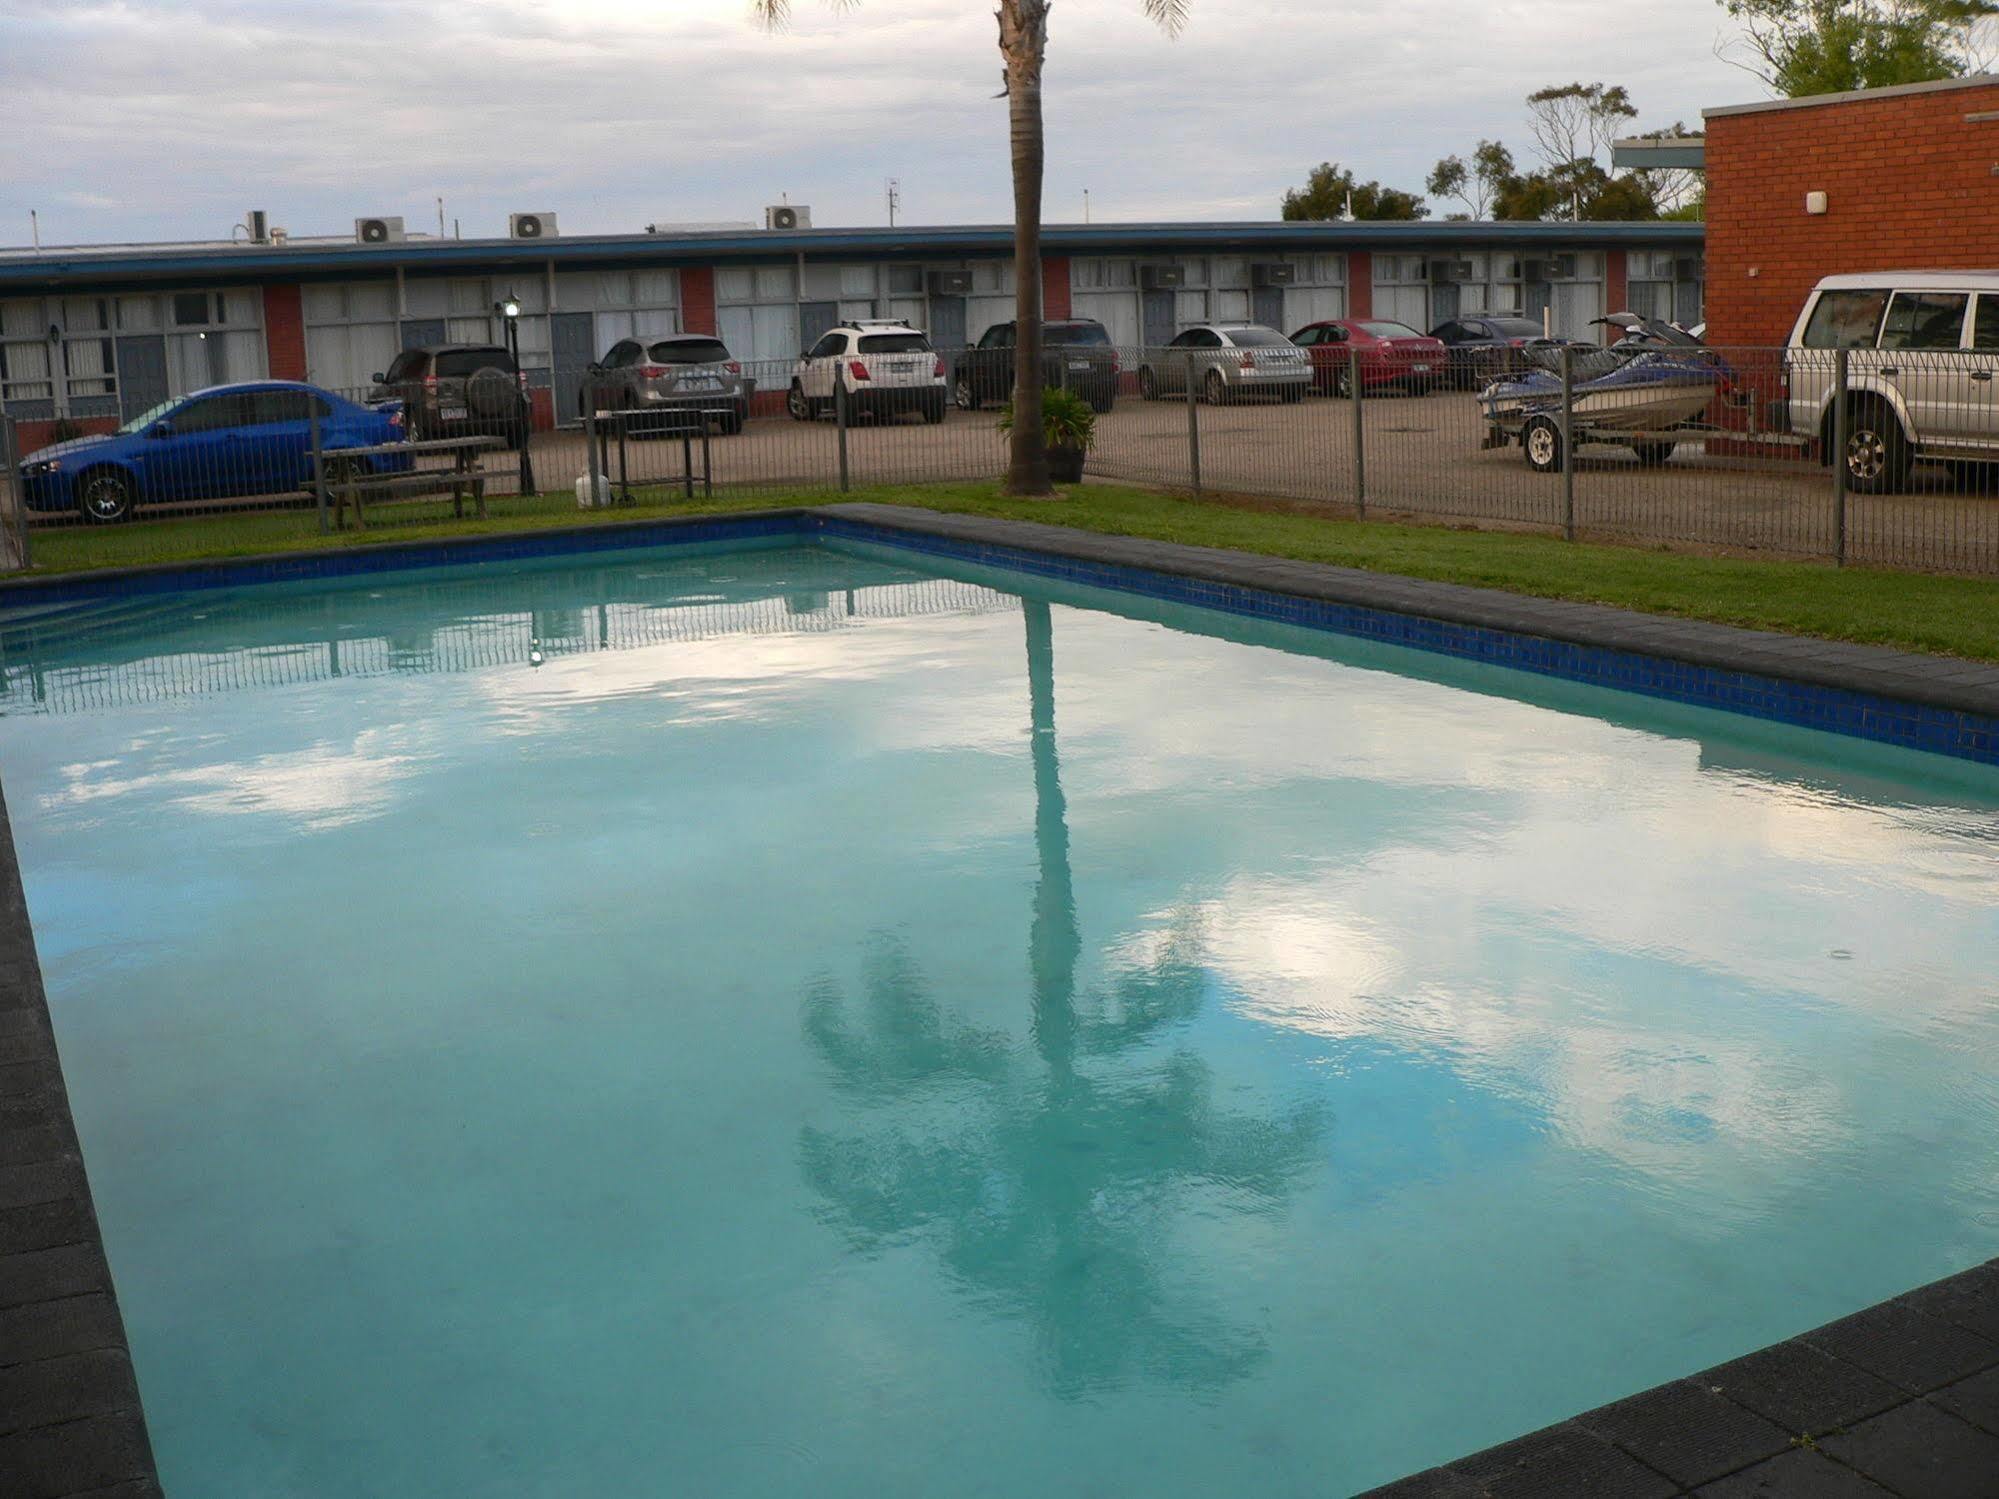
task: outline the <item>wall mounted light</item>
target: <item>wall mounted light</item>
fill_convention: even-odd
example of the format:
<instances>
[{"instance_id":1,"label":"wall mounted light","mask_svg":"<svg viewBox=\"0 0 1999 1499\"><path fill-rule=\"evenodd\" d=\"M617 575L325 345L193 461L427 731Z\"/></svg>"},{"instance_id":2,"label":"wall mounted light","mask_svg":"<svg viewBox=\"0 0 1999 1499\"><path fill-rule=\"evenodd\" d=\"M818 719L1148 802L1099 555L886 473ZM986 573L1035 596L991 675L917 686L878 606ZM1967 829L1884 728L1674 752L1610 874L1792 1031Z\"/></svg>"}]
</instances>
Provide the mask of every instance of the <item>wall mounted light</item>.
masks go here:
<instances>
[{"instance_id":1,"label":"wall mounted light","mask_svg":"<svg viewBox=\"0 0 1999 1499\"><path fill-rule=\"evenodd\" d=\"M1805 198L1805 211L1809 216L1822 216L1827 214L1829 205L1828 194L1824 191L1809 191Z\"/></svg>"}]
</instances>

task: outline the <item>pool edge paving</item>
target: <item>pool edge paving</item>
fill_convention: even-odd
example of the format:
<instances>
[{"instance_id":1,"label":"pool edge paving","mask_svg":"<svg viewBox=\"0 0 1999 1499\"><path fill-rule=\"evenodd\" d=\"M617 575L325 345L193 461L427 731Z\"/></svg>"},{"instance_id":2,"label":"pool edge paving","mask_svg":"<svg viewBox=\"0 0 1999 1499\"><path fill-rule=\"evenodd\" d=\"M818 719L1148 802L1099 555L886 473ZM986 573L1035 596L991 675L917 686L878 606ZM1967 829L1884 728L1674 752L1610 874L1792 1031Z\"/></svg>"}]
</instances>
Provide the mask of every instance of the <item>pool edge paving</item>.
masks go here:
<instances>
[{"instance_id":1,"label":"pool edge paving","mask_svg":"<svg viewBox=\"0 0 1999 1499\"><path fill-rule=\"evenodd\" d=\"M4 792L0 792L0 1491L15 1499L63 1499L101 1493L156 1497L160 1490L139 1392L67 1095L32 932Z\"/></svg>"},{"instance_id":2,"label":"pool edge paving","mask_svg":"<svg viewBox=\"0 0 1999 1499\"><path fill-rule=\"evenodd\" d=\"M0 608L664 545L777 537L848 539L1313 628L1999 765L1999 666L1642 614L1634 611L1030 522L852 503L660 519L21 580L0 584ZM1987 1491L1966 1486L1968 1471L1999 1475L1999 1258L1760 1351L1371 1491L1376 1499L1484 1495L1897 1494L1909 1499ZM0 1492L26 1499L161 1493L51 1025L2 788L0 792Z\"/></svg>"}]
</instances>

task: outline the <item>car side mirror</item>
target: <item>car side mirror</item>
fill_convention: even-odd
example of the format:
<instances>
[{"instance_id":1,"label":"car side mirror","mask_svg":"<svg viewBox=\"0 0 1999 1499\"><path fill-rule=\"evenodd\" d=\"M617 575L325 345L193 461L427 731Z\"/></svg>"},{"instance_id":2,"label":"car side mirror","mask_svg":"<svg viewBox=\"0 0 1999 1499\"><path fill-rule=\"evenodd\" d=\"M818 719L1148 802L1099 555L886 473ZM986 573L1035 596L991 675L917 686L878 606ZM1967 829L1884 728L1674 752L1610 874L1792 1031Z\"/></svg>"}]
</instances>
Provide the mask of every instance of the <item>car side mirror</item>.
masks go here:
<instances>
[{"instance_id":1,"label":"car side mirror","mask_svg":"<svg viewBox=\"0 0 1999 1499\"><path fill-rule=\"evenodd\" d=\"M381 372L376 372L370 377L372 382L378 384L386 383L387 378L385 374Z\"/></svg>"},{"instance_id":2,"label":"car side mirror","mask_svg":"<svg viewBox=\"0 0 1999 1499\"><path fill-rule=\"evenodd\" d=\"M147 436L154 439L171 437L175 430L171 421L161 420L148 429Z\"/></svg>"}]
</instances>

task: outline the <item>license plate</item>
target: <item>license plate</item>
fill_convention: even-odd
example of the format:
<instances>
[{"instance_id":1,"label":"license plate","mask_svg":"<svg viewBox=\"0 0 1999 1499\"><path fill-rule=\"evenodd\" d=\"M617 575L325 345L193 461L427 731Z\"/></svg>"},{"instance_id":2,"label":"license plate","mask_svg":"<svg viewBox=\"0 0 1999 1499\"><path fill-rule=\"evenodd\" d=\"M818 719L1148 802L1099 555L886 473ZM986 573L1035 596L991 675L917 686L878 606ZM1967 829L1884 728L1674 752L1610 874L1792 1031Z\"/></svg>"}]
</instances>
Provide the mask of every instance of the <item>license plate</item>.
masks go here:
<instances>
[{"instance_id":1,"label":"license plate","mask_svg":"<svg viewBox=\"0 0 1999 1499\"><path fill-rule=\"evenodd\" d=\"M718 379L711 377L698 377L680 380L679 387L684 390L709 391L717 391L721 389L721 383Z\"/></svg>"},{"instance_id":2,"label":"license plate","mask_svg":"<svg viewBox=\"0 0 1999 1499\"><path fill-rule=\"evenodd\" d=\"M1428 373L1431 369L1431 365L1426 363L1420 363L1412 366L1414 373Z\"/></svg>"},{"instance_id":3,"label":"license plate","mask_svg":"<svg viewBox=\"0 0 1999 1499\"><path fill-rule=\"evenodd\" d=\"M439 414L442 419L464 419L468 414L467 407L456 405L440 405Z\"/></svg>"},{"instance_id":4,"label":"license plate","mask_svg":"<svg viewBox=\"0 0 1999 1499\"><path fill-rule=\"evenodd\" d=\"M1068 369L1073 372L1087 372L1090 368L1089 361L1070 361L1068 365Z\"/></svg>"}]
</instances>

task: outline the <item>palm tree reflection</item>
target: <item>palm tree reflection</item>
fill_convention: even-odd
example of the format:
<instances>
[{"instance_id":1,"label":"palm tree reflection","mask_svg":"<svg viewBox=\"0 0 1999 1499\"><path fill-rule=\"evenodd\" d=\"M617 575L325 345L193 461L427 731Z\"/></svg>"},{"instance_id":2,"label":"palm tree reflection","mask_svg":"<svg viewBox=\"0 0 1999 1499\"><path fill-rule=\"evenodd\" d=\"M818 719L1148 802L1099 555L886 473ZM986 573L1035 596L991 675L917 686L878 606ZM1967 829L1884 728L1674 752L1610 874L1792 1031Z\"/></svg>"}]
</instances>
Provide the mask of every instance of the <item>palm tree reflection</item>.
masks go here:
<instances>
[{"instance_id":1,"label":"palm tree reflection","mask_svg":"<svg viewBox=\"0 0 1999 1499\"><path fill-rule=\"evenodd\" d=\"M1004 1035L954 1023L930 997L908 957L891 943L875 957L860 1018L854 1020L831 984L817 986L804 1003L805 1036L843 1091L885 1116L879 1126L846 1135L807 1127L801 1141L802 1172L859 1251L912 1241L930 1246L966 1295L1031 1327L1051 1386L1068 1398L1139 1379L1210 1388L1242 1376L1264 1356L1260 1334L1216 1311L1200 1285L1201 1267L1171 1253L1171 1235L1191 1207L1203 1208L1206 1228L1274 1214L1318 1151L1323 1117L1308 1106L1271 1119L1219 1107L1208 1066L1170 1037L1201 1010L1207 988L1198 929L1183 922L1151 960L1125 971L1078 1004L1075 975L1080 947L1055 734L1051 619L1046 603L1025 602L1039 871L1029 938L1032 1055L1010 1045Z\"/></svg>"}]
</instances>

